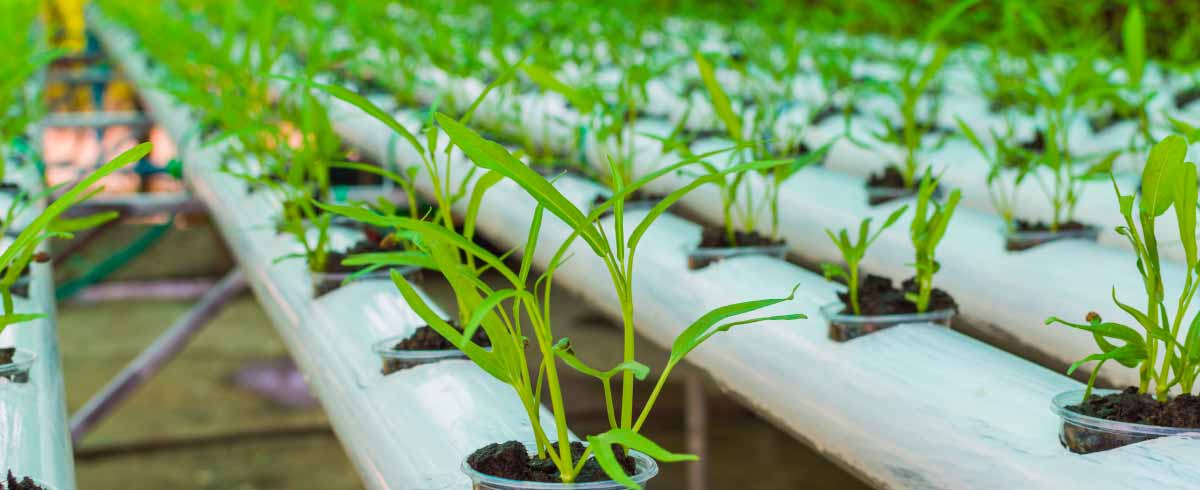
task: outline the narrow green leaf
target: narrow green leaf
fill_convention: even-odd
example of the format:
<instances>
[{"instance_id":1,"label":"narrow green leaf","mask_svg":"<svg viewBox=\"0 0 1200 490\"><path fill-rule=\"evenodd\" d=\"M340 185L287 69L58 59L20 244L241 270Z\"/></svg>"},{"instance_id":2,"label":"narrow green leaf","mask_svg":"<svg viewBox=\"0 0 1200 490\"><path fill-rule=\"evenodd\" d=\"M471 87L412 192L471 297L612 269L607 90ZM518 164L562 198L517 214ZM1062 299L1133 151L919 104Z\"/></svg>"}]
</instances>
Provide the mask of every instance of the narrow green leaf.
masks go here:
<instances>
[{"instance_id":1,"label":"narrow green leaf","mask_svg":"<svg viewBox=\"0 0 1200 490\"><path fill-rule=\"evenodd\" d=\"M106 211L79 218L60 218L53 221L48 225L47 230L56 233L72 233L92 228L119 218L120 213L116 211Z\"/></svg>"},{"instance_id":2,"label":"narrow green leaf","mask_svg":"<svg viewBox=\"0 0 1200 490\"><path fill-rule=\"evenodd\" d=\"M798 283L788 296L781 298L756 300L732 304L717 308L700 317L682 332L673 343L669 358L668 365L674 365L690 352L713 335L726 330L735 325L744 324L738 323L718 326L717 323L728 318L747 313L792 300L799 285ZM795 315L794 319L806 318L802 315Z\"/></svg>"},{"instance_id":3,"label":"narrow green leaf","mask_svg":"<svg viewBox=\"0 0 1200 490\"><path fill-rule=\"evenodd\" d=\"M521 186L536 200L578 232L591 247L597 255L604 255L608 247L604 239L593 225L576 206L569 201L543 177L515 158L502 147L481 137L477 133L444 114L438 113L435 117L441 127L475 164L487 169L497 171Z\"/></svg>"},{"instance_id":4,"label":"narrow green leaf","mask_svg":"<svg viewBox=\"0 0 1200 490\"><path fill-rule=\"evenodd\" d=\"M1127 73L1129 77L1129 83L1138 86L1142 81L1146 58L1145 48L1146 36L1142 8L1139 0L1134 0L1127 11L1123 24L1122 34Z\"/></svg>"},{"instance_id":5,"label":"narrow green leaf","mask_svg":"<svg viewBox=\"0 0 1200 490\"><path fill-rule=\"evenodd\" d=\"M583 91L577 90L556 78L552 72L540 66L527 64L522 67L526 75L535 83L546 90L558 93L568 100L580 114L587 115L592 111L594 103L591 97Z\"/></svg>"},{"instance_id":6,"label":"narrow green leaf","mask_svg":"<svg viewBox=\"0 0 1200 490\"><path fill-rule=\"evenodd\" d=\"M482 369L501 381L508 382L508 376L496 355L478 346L434 312L403 275L393 269L391 276L393 281L409 306L423 320L432 328L461 350L476 364Z\"/></svg>"},{"instance_id":7,"label":"narrow green leaf","mask_svg":"<svg viewBox=\"0 0 1200 490\"><path fill-rule=\"evenodd\" d=\"M1197 192L1198 177L1196 165L1188 161L1183 166L1177 179L1177 184L1174 194L1174 205L1183 247L1185 251L1186 263L1189 269L1195 267L1197 263L1197 247L1196 226L1198 197Z\"/></svg>"},{"instance_id":8,"label":"narrow green leaf","mask_svg":"<svg viewBox=\"0 0 1200 490\"><path fill-rule=\"evenodd\" d=\"M272 78L288 81L294 84L298 84L317 89L344 101L364 111L368 115L384 124L408 141L419 153L425 153L425 149L414 135L387 112L381 109L368 99L343 87L313 81L289 76L273 75Z\"/></svg>"},{"instance_id":9,"label":"narrow green leaf","mask_svg":"<svg viewBox=\"0 0 1200 490\"><path fill-rule=\"evenodd\" d=\"M617 459L612 446L617 445L639 451L659 461L670 462L697 461L698 457L693 455L672 453L645 437L630 429L617 428L595 436L588 436L587 440L597 462L609 477L630 489L639 490L643 487L631 479L624 471Z\"/></svg>"},{"instance_id":10,"label":"narrow green leaf","mask_svg":"<svg viewBox=\"0 0 1200 490\"><path fill-rule=\"evenodd\" d=\"M716 113L723 122L733 141L741 142L743 138L740 119L734 111L729 99L720 86L712 66L701 53L695 51L694 56L701 78L709 93L711 102Z\"/></svg>"}]
</instances>

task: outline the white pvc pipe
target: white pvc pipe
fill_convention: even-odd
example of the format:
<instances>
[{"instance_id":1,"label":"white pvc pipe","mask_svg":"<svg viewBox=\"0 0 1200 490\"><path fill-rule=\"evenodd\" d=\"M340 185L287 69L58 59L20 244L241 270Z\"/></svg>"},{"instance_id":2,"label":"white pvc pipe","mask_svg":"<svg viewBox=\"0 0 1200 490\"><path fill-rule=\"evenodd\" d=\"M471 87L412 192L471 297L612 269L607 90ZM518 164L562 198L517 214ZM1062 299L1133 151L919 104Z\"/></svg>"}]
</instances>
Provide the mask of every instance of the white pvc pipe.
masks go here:
<instances>
[{"instance_id":1,"label":"white pvc pipe","mask_svg":"<svg viewBox=\"0 0 1200 490\"><path fill-rule=\"evenodd\" d=\"M15 297L14 312L19 313L39 313L47 315L41 319L9 326L0 336L0 347L14 347L36 354L26 383L17 383L0 378L0 471L11 470L18 478L31 477L52 486L56 490L73 490L75 486L73 453L66 421L65 389L56 329L56 308L53 275L49 264L31 264L29 298ZM16 170L35 186L41 181L36 169L27 166ZM26 213L37 213L42 209L39 205ZM11 245L11 239L5 238L4 247Z\"/></svg>"}]
</instances>

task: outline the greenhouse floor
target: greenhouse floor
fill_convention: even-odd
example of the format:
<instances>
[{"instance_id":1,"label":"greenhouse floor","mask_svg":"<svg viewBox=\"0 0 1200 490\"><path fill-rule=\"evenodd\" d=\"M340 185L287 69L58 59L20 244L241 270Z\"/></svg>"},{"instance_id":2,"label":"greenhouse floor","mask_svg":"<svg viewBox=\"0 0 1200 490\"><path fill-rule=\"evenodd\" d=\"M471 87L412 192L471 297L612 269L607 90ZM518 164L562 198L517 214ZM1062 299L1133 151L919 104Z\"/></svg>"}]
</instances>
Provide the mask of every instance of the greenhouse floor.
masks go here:
<instances>
[{"instance_id":1,"label":"greenhouse floor","mask_svg":"<svg viewBox=\"0 0 1200 490\"><path fill-rule=\"evenodd\" d=\"M319 407L296 409L282 407L232 383L233 376L248 365L286 359L286 348L249 292L231 303L180 355L77 446L76 473L81 486L93 490L137 488L207 489L360 489L362 484ZM737 488L747 475L756 475L755 489L865 489L857 479L747 410L706 382L708 421L707 486L711 489ZM72 301L60 304L59 319L69 410L74 411L192 304L187 300L99 302ZM229 263L206 225L174 229L114 278L124 280L208 275L216 278ZM559 325L571 325L564 334L588 345L619 342L618 330L564 290L558 294L554 305ZM671 448L685 448L683 376L678 376L655 411L654 439ZM605 419L584 378L575 378L565 387L582 406L572 407L573 425L586 432L602 427ZM89 245L79 262L89 262L141 234L143 225L124 225ZM665 465L654 488L668 490L687 488L688 465ZM666 353L644 341L650 364L661 365ZM447 295L446 288L428 284L428 291L436 297ZM748 454L750 462L736 467L730 463ZM165 260L170 255L187 255L192 261ZM64 275L83 266L67 262ZM597 347L599 352L618 352Z\"/></svg>"}]
</instances>

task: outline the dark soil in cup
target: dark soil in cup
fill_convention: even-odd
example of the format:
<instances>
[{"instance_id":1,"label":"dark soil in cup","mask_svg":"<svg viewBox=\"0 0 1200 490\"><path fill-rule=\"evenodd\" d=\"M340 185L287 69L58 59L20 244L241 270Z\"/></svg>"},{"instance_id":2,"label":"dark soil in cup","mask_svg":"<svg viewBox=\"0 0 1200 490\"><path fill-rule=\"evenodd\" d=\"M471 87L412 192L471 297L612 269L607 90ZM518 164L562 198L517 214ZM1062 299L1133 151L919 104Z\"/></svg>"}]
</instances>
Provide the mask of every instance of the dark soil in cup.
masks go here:
<instances>
[{"instance_id":1,"label":"dark soil in cup","mask_svg":"<svg viewBox=\"0 0 1200 490\"><path fill-rule=\"evenodd\" d=\"M560 474L550 459L539 459L530 455L530 451L522 443L515 441L501 443L493 443L477 450L468 457L467 463L474 470L487 475L519 481L532 482L561 483ZM575 479L576 484L611 480L599 465L594 458L589 458ZM636 459L625 455L621 447L614 445L614 451L625 473L632 476L636 471ZM586 448L581 442L571 442L570 446L574 461L578 461ZM553 446L557 451L557 442Z\"/></svg>"},{"instance_id":2,"label":"dark soil in cup","mask_svg":"<svg viewBox=\"0 0 1200 490\"><path fill-rule=\"evenodd\" d=\"M1134 386L1120 392L1101 396L1093 394L1089 399L1078 405L1067 406L1068 410L1088 416L1112 421L1166 427L1193 429L1200 429L1200 397L1187 394L1177 396L1164 403L1156 400L1148 394L1140 394ZM1153 438L1138 434L1122 434L1096 430L1065 423L1059 438L1064 446L1076 453L1089 453L1111 449Z\"/></svg>"},{"instance_id":3,"label":"dark soil in cup","mask_svg":"<svg viewBox=\"0 0 1200 490\"><path fill-rule=\"evenodd\" d=\"M8 379L9 381L17 383L26 383L29 379L29 375L28 371L23 371L19 372L12 372L4 374L0 374L0 378ZM10 347L8 348L0 348L0 366L2 366L13 363L16 353L16 349Z\"/></svg>"},{"instance_id":4,"label":"dark soil in cup","mask_svg":"<svg viewBox=\"0 0 1200 490\"><path fill-rule=\"evenodd\" d=\"M873 206L885 203L893 200L916 195L916 189L905 187L903 175L895 165L890 165L881 172L873 173L868 177L866 184L868 192L868 203Z\"/></svg>"},{"instance_id":5,"label":"dark soil in cup","mask_svg":"<svg viewBox=\"0 0 1200 490\"><path fill-rule=\"evenodd\" d=\"M426 325L420 327L410 336L395 344L392 349L398 351L423 351L456 350L456 347L430 326ZM421 364L417 362L411 362L399 359L384 359L381 373L387 375L402 370L411 368ZM472 342L481 347L490 347L491 343L484 329L479 327L472 336ZM458 327L456 323L452 321L453 326Z\"/></svg>"},{"instance_id":6,"label":"dark soil in cup","mask_svg":"<svg viewBox=\"0 0 1200 490\"><path fill-rule=\"evenodd\" d=\"M725 229L721 227L708 227L703 228L701 240L697 251L702 253L692 253L688 255L688 267L692 270L704 268L727 257L707 255L701 252L716 250L777 246L786 243L782 240L773 240L755 231L747 232L735 230L734 243L731 243Z\"/></svg>"},{"instance_id":7,"label":"dark soil in cup","mask_svg":"<svg viewBox=\"0 0 1200 490\"><path fill-rule=\"evenodd\" d=\"M862 316L877 316L914 314L918 313L915 304L904 297L906 293L916 293L917 289L914 278L904 280L900 288L896 288L890 278L871 274L867 274L861 281L859 288L859 304ZM829 336L832 340L843 342L894 326L890 323L862 323L846 324L830 321ZM952 296L942 289L934 288L931 293L927 312L947 310L957 310L957 305ZM844 308L838 313L845 315L853 314L848 292L839 292L838 296Z\"/></svg>"},{"instance_id":8,"label":"dark soil in cup","mask_svg":"<svg viewBox=\"0 0 1200 490\"><path fill-rule=\"evenodd\" d=\"M1065 238L1070 234L1089 230L1093 228L1077 221L1071 221L1059 224L1057 232L1053 235L1042 237L1021 237L1011 235L1006 237L1006 243L1005 247L1007 251L1020 251L1027 250L1042 244ZM1051 229L1050 223L1039 221L1031 221L1016 219L1015 223L1016 233L1049 233Z\"/></svg>"},{"instance_id":9,"label":"dark soil in cup","mask_svg":"<svg viewBox=\"0 0 1200 490\"><path fill-rule=\"evenodd\" d=\"M1178 109L1183 109L1200 99L1200 86L1193 86L1176 93L1173 97L1173 102Z\"/></svg>"},{"instance_id":10,"label":"dark soil in cup","mask_svg":"<svg viewBox=\"0 0 1200 490\"><path fill-rule=\"evenodd\" d=\"M27 477L18 479L10 469L4 482L0 482L0 490L47 490L43 487L34 482L31 478Z\"/></svg>"}]
</instances>

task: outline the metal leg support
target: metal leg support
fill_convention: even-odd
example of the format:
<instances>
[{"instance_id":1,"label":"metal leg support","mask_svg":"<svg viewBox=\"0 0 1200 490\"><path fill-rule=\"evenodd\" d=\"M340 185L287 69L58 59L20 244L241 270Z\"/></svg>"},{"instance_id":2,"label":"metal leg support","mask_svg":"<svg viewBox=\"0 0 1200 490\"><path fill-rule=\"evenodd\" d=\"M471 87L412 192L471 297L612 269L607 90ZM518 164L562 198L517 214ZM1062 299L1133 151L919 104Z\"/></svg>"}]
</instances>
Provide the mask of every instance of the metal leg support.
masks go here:
<instances>
[{"instance_id":1,"label":"metal leg support","mask_svg":"<svg viewBox=\"0 0 1200 490\"><path fill-rule=\"evenodd\" d=\"M161 370L163 366L185 348L193 337L218 314L228 302L246 289L246 282L240 270L234 268L199 300L193 308L172 325L98 393L85 403L70 419L70 426L73 443L77 447L86 434L113 411L126 399Z\"/></svg>"}]
</instances>

